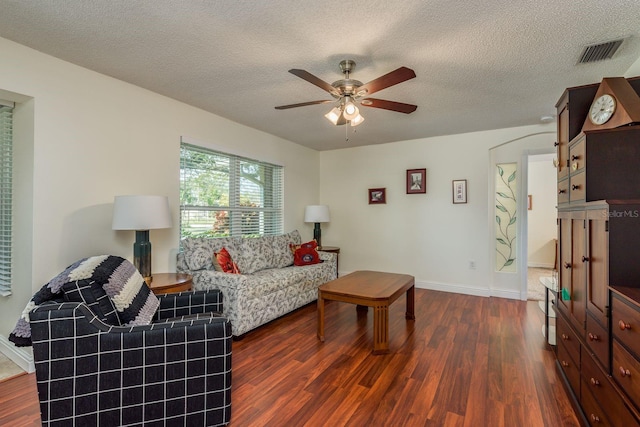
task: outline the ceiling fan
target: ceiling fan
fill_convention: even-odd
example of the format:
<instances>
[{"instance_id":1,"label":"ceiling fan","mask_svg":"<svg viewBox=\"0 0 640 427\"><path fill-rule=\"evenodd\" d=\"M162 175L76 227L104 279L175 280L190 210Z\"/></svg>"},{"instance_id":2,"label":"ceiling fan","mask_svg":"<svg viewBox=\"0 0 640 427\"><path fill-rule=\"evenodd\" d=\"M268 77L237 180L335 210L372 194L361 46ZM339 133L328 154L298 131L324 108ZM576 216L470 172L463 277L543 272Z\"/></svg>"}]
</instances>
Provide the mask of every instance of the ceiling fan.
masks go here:
<instances>
[{"instance_id":1,"label":"ceiling fan","mask_svg":"<svg viewBox=\"0 0 640 427\"><path fill-rule=\"evenodd\" d=\"M367 107L377 108L409 114L417 109L416 105L373 98L368 98L369 95L394 85L398 84L416 77L415 72L407 67L401 67L365 84L357 80L350 78L350 73L354 70L356 63L352 60L342 60L339 65L345 77L330 84L304 70L298 69L290 69L289 72L317 86L332 95L336 100L320 100L280 106L274 108L280 110L312 105L336 102L339 104L324 116L335 125L343 125L348 123L352 126L357 126L364 121L356 104Z\"/></svg>"}]
</instances>

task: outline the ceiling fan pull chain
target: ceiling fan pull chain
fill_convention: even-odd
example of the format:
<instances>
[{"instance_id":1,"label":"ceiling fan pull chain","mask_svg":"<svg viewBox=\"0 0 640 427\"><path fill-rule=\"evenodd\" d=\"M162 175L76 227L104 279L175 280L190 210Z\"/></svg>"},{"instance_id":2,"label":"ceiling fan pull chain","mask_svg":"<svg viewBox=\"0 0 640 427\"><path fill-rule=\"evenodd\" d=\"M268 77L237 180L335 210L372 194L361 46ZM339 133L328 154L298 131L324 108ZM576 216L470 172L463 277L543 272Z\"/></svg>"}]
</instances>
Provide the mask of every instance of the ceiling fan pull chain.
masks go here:
<instances>
[{"instance_id":1,"label":"ceiling fan pull chain","mask_svg":"<svg viewBox=\"0 0 640 427\"><path fill-rule=\"evenodd\" d=\"M347 123L345 125L345 142L347 142L349 141L348 134L348 129L350 122L351 121L347 121Z\"/></svg>"}]
</instances>

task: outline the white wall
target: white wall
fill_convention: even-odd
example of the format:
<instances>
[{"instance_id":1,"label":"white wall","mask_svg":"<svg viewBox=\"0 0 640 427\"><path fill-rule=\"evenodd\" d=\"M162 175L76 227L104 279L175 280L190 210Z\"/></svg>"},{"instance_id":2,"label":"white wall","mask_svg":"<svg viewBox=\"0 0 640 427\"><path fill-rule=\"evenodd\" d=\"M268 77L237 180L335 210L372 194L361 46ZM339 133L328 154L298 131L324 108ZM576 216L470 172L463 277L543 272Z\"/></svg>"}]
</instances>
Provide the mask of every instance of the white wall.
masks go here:
<instances>
[{"instance_id":1,"label":"white wall","mask_svg":"<svg viewBox=\"0 0 640 427\"><path fill-rule=\"evenodd\" d=\"M554 155L546 155L530 156L528 167L528 194L532 196L532 210L527 211L528 215L528 266L535 267L553 268L555 260L555 240L557 236L556 218L557 214L556 208L557 202L557 174L552 162Z\"/></svg>"},{"instance_id":2,"label":"white wall","mask_svg":"<svg viewBox=\"0 0 640 427\"><path fill-rule=\"evenodd\" d=\"M631 66L624 75L624 77L629 78L633 77L640 76L640 58L638 58Z\"/></svg>"},{"instance_id":3,"label":"white wall","mask_svg":"<svg viewBox=\"0 0 640 427\"><path fill-rule=\"evenodd\" d=\"M23 103L17 107L31 113L32 129L17 131L16 142L32 144L19 149L29 154L24 165L15 165L19 174L30 160L32 173L25 181L16 216L28 221L15 236L22 267L15 270L14 295L0 299L0 335L7 336L33 292L68 265L81 257L109 253L132 259L133 232L110 230L113 196L125 194L156 194L169 196L175 227L165 230L152 230L150 235L153 246L153 271L174 271L176 250L179 239L178 221L179 185L179 145L181 136L187 136L250 157L283 165L285 169L285 232L298 228L303 235L312 238L312 228L303 222L304 205L319 203L319 153L283 139L255 130L143 89L85 69L0 38L0 90L13 92Z\"/></svg>"},{"instance_id":4,"label":"white wall","mask_svg":"<svg viewBox=\"0 0 640 427\"><path fill-rule=\"evenodd\" d=\"M489 149L514 139L514 161L519 161L522 151L530 147L552 146L554 140L555 124L543 125L438 137L323 152L320 155L320 201L331 208L331 222L323 225L323 244L341 247L340 260L340 274L363 269L406 273L415 275L417 286L421 287L480 295L496 294L492 288L492 266L489 248L493 238L489 218ZM405 194L405 170L414 168L427 168L427 194ZM452 200L452 181L456 179L467 179L468 203L453 205ZM368 205L367 188L387 187L387 203L383 205ZM518 280L505 293L517 299L520 294ZM475 261L476 269L469 269L469 261ZM525 138L541 132L545 133L537 138ZM503 296L505 290L501 289L499 295Z\"/></svg>"}]
</instances>

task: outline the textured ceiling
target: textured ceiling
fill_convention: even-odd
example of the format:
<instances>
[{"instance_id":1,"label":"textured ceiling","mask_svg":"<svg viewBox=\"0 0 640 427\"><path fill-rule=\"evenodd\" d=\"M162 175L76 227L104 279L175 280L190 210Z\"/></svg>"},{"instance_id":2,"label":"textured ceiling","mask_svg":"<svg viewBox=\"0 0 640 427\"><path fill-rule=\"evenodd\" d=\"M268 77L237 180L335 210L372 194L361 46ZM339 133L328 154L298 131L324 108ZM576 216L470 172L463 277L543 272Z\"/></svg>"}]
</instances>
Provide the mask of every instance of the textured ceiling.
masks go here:
<instances>
[{"instance_id":1,"label":"textured ceiling","mask_svg":"<svg viewBox=\"0 0 640 427\"><path fill-rule=\"evenodd\" d=\"M62 59L157 92L243 124L318 150L323 150L540 123L540 116L555 113L554 106L565 87L598 82L602 77L622 76L640 56L640 0L565 1L549 0L355 0L351 1L241 0L101 0L0 0L0 36ZM403 65L416 71L416 78L376 93L374 97L418 105L418 110L410 115L366 107L361 109L365 120L345 142L345 126L335 127L322 116L331 109L330 103L279 111L273 106L333 98L321 89L287 72L290 68L302 68L330 83L342 77L337 64L343 59L353 59L358 63L351 77L365 83ZM576 65L584 46L623 37L627 38L612 60Z\"/></svg>"}]
</instances>

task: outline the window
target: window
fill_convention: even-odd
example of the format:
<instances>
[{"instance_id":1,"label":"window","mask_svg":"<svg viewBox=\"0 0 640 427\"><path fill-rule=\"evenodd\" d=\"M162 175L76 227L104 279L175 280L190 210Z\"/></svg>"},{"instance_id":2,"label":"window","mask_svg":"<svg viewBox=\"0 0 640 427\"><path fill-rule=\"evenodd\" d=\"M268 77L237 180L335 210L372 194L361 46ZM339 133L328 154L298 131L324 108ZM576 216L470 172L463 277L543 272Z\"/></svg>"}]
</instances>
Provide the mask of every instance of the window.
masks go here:
<instances>
[{"instance_id":1,"label":"window","mask_svg":"<svg viewBox=\"0 0 640 427\"><path fill-rule=\"evenodd\" d=\"M13 192L12 181L13 146L12 137L13 128L12 124L13 108L0 104L0 295L7 296L11 294L12 267L12 196Z\"/></svg>"},{"instance_id":2,"label":"window","mask_svg":"<svg viewBox=\"0 0 640 427\"><path fill-rule=\"evenodd\" d=\"M280 234L283 228L283 167L210 150L182 142L181 147L180 182L181 237L199 237L254 236Z\"/></svg>"}]
</instances>

